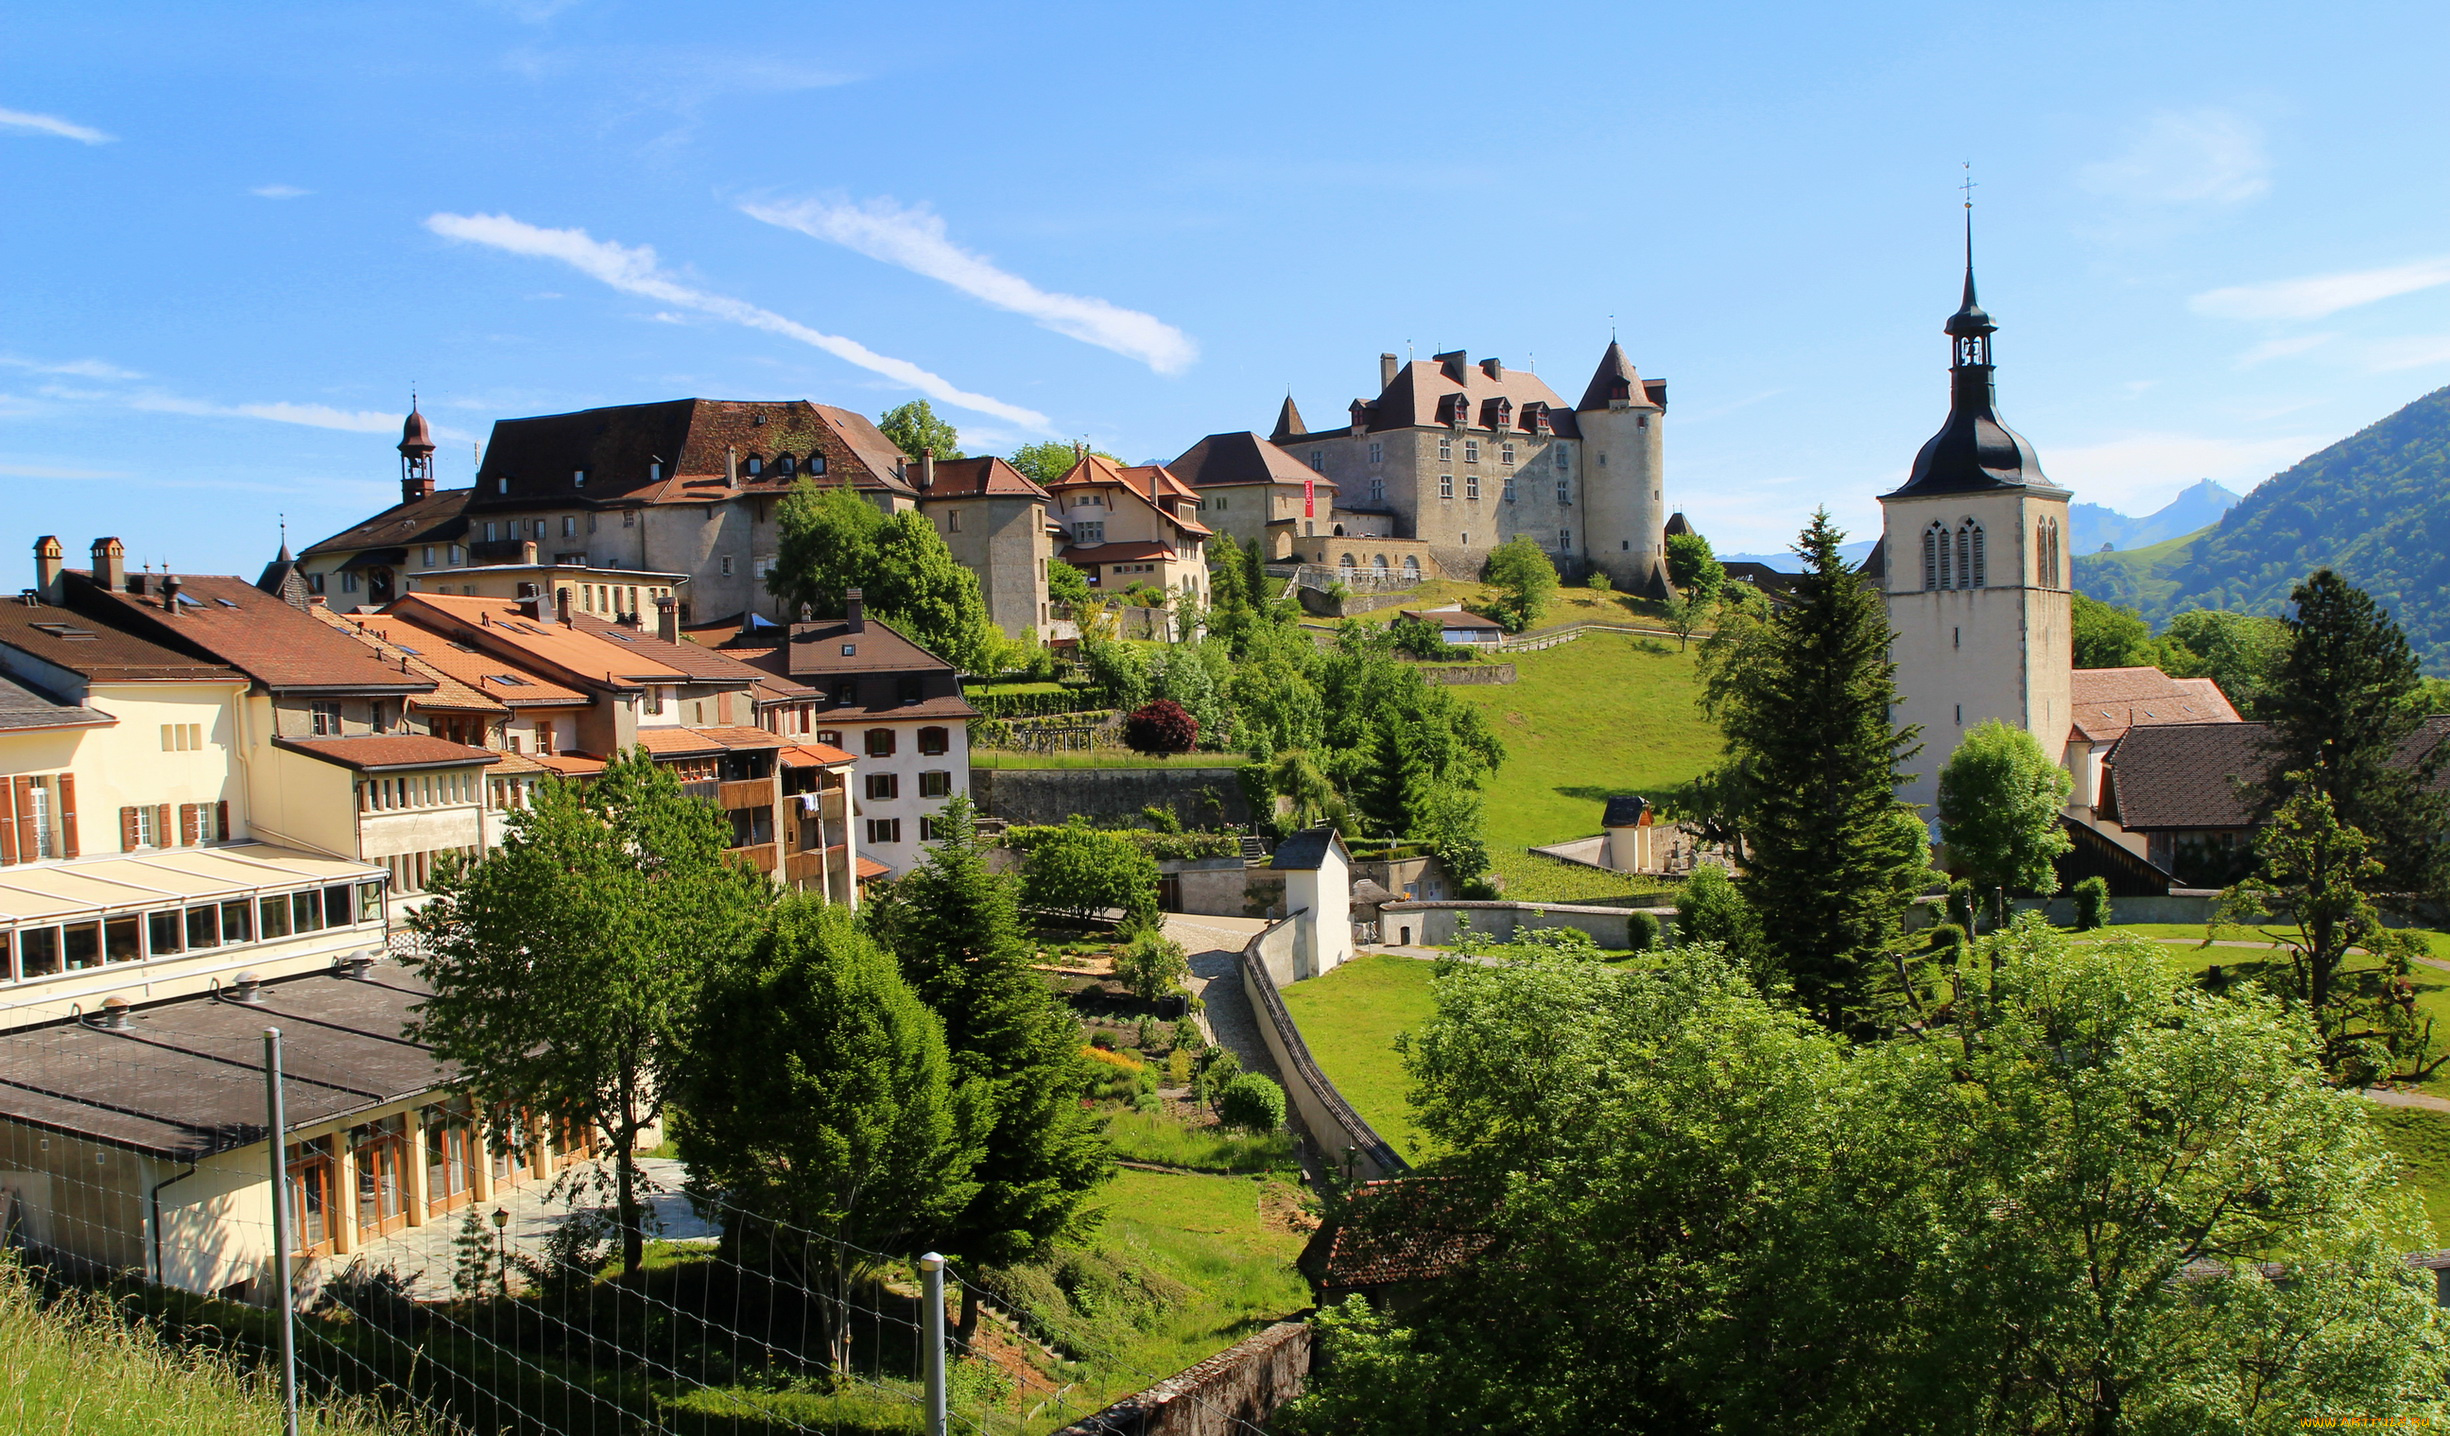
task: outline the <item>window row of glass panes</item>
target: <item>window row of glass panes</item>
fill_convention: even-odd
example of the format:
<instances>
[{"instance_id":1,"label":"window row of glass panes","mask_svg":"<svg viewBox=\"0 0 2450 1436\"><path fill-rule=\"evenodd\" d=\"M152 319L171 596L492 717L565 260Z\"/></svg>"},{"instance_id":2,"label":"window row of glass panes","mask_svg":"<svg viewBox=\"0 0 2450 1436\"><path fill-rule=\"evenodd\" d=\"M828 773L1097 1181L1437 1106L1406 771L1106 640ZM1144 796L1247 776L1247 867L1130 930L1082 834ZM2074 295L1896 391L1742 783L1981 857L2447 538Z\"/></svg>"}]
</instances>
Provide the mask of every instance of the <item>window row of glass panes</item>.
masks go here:
<instances>
[{"instance_id":1,"label":"window row of glass panes","mask_svg":"<svg viewBox=\"0 0 2450 1436\"><path fill-rule=\"evenodd\" d=\"M0 930L0 982L32 981L107 965L273 940L335 928L382 921L382 883L364 882L65 923Z\"/></svg>"}]
</instances>

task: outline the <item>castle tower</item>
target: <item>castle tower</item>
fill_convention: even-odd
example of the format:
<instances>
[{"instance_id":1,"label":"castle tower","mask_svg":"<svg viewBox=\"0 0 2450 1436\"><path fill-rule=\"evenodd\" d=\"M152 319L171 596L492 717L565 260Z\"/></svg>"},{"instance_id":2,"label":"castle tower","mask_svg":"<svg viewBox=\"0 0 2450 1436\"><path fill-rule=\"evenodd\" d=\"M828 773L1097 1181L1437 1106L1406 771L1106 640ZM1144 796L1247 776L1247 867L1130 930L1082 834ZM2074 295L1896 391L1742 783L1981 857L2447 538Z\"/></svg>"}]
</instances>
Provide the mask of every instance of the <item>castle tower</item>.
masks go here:
<instances>
[{"instance_id":1,"label":"castle tower","mask_svg":"<svg viewBox=\"0 0 2450 1436\"><path fill-rule=\"evenodd\" d=\"M1612 339L1575 411L1575 420L1583 440L1579 503L1583 532L1579 546L1618 589L1650 596L1665 596L1663 453L1664 381L1643 381L1619 343Z\"/></svg>"},{"instance_id":2,"label":"castle tower","mask_svg":"<svg viewBox=\"0 0 2450 1436\"><path fill-rule=\"evenodd\" d=\"M1937 776L1968 728L1997 719L2031 732L2053 758L2062 755L2070 731L2071 602L2063 543L2070 493L2047 480L2030 443L2002 422L1995 411L1991 338L1996 328L1976 301L1969 222L1963 303L1944 325L1952 345L1952 402L1947 423L1920 449L1907 484L1881 497L1884 519L1881 566L1900 699L1896 721L1921 725L1924 749L1899 796L1930 811L1936 803Z\"/></svg>"},{"instance_id":3,"label":"castle tower","mask_svg":"<svg viewBox=\"0 0 2450 1436\"><path fill-rule=\"evenodd\" d=\"M398 447L401 458L402 484L402 503L412 503L432 495L436 487L433 459L435 448L428 425L412 398L412 411L404 423L403 438Z\"/></svg>"}]
</instances>

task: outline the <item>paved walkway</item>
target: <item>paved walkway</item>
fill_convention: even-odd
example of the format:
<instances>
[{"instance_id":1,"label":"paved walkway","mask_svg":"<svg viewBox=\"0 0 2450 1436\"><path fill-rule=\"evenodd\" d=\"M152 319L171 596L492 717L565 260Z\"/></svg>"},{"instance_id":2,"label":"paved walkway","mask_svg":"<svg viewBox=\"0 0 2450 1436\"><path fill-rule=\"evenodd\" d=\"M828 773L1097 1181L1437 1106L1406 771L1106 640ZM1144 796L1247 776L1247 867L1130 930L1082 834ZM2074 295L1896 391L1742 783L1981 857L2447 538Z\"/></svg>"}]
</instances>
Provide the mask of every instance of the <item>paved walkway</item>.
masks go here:
<instances>
[{"instance_id":1,"label":"paved walkway","mask_svg":"<svg viewBox=\"0 0 2450 1436\"><path fill-rule=\"evenodd\" d=\"M1192 971L1183 986L1203 1000L1204 1010L1199 1020L1211 1040L1233 1052L1244 1069L1284 1080L1261 1038L1255 1014L1239 980L1238 955L1250 938L1268 926L1267 920L1198 915L1165 914L1165 934L1185 947Z\"/></svg>"},{"instance_id":2,"label":"paved walkway","mask_svg":"<svg viewBox=\"0 0 2450 1436\"><path fill-rule=\"evenodd\" d=\"M352 1256L324 1258L310 1278L311 1285L357 1261L399 1274L417 1300L437 1300L453 1296L452 1276L456 1261L454 1244L463 1229L466 1207L427 1217L425 1225L407 1228L362 1244ZM534 1180L496 1190L494 1199L477 1205L488 1238L496 1236L490 1217L497 1206L511 1217L496 1240L510 1251L536 1255L555 1228L569 1215L569 1208L546 1200L552 1181ZM647 1227L649 1238L671 1241L713 1241L720 1235L716 1226L700 1217L681 1190L687 1174L681 1162L662 1158L645 1158L639 1163L652 1187L644 1199L650 1215ZM589 1197L581 1205L610 1204L609 1190L603 1197ZM562 1176L575 1177L582 1169L576 1166Z\"/></svg>"}]
</instances>

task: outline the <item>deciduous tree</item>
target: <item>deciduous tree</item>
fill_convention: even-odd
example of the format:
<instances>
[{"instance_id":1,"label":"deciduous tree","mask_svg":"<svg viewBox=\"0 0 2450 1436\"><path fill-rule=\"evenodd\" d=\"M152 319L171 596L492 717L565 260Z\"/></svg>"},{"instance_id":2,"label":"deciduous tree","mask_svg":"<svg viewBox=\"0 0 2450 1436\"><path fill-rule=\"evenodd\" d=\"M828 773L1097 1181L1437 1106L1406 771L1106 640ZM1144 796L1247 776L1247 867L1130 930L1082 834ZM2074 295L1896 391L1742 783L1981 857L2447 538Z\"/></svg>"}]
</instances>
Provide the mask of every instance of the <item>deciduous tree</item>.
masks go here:
<instances>
[{"instance_id":1,"label":"deciduous tree","mask_svg":"<svg viewBox=\"0 0 2450 1436\"><path fill-rule=\"evenodd\" d=\"M474 864L446 863L432 885L433 899L409 919L423 943L412 963L433 991L420 1008L413 1032L459 1071L458 1088L481 1104L497 1141L518 1113L571 1117L603 1135L610 1160L624 1263L634 1271L644 1244L637 1155L638 1136L660 1119L667 1094L695 1060L691 1023L703 975L736 958L772 890L757 874L724 860L729 829L712 805L683 795L673 775L641 750L614 758L586 788L549 779L535 788L528 806L511 811L503 846Z\"/></svg>"},{"instance_id":2,"label":"deciduous tree","mask_svg":"<svg viewBox=\"0 0 2450 1436\"><path fill-rule=\"evenodd\" d=\"M1667 535L1665 542L1670 581L1682 594L1705 607L1716 601L1726 583L1726 572L1706 538L1697 532Z\"/></svg>"},{"instance_id":3,"label":"deciduous tree","mask_svg":"<svg viewBox=\"0 0 2450 1436\"><path fill-rule=\"evenodd\" d=\"M2138 614L2075 591L2072 595L2072 666L2082 669L2150 666L2157 657L2148 623Z\"/></svg>"},{"instance_id":4,"label":"deciduous tree","mask_svg":"<svg viewBox=\"0 0 2450 1436\"><path fill-rule=\"evenodd\" d=\"M1484 570L1484 580L1496 593L1492 616L1510 633L1521 633L1536 623L1551 601L1558 584L1558 575L1547 553L1527 536L1519 535L1492 549Z\"/></svg>"},{"instance_id":5,"label":"deciduous tree","mask_svg":"<svg viewBox=\"0 0 2450 1436\"><path fill-rule=\"evenodd\" d=\"M934 457L940 460L964 458L955 426L935 413L928 399L917 399L887 410L878 420L878 428L890 442L915 464L924 453L932 451Z\"/></svg>"},{"instance_id":6,"label":"deciduous tree","mask_svg":"<svg viewBox=\"0 0 2450 1436\"><path fill-rule=\"evenodd\" d=\"M931 522L913 510L886 517L850 488L802 480L779 507L777 560L767 576L768 589L790 613L805 608L820 619L843 616L848 589L860 588L868 613L892 623L908 637L968 673L994 672L1006 644L988 618L975 575L956 560Z\"/></svg>"},{"instance_id":7,"label":"deciduous tree","mask_svg":"<svg viewBox=\"0 0 2450 1436\"><path fill-rule=\"evenodd\" d=\"M1077 816L1061 827L1048 831L1033 844L1023 860L1021 900L1030 907L1077 919L1090 919L1109 909L1119 909L1127 923L1141 924L1156 921L1158 874L1155 862L1141 846L1122 834L1094 829Z\"/></svg>"},{"instance_id":8,"label":"deciduous tree","mask_svg":"<svg viewBox=\"0 0 2450 1436\"><path fill-rule=\"evenodd\" d=\"M1941 771L1938 784L1938 817L1950 860L1981 889L2052 896L2059 888L2054 861L2073 847L2062 826L2061 811L2072 788L2072 776L2049 757L2029 732L1991 719L1969 730Z\"/></svg>"}]
</instances>

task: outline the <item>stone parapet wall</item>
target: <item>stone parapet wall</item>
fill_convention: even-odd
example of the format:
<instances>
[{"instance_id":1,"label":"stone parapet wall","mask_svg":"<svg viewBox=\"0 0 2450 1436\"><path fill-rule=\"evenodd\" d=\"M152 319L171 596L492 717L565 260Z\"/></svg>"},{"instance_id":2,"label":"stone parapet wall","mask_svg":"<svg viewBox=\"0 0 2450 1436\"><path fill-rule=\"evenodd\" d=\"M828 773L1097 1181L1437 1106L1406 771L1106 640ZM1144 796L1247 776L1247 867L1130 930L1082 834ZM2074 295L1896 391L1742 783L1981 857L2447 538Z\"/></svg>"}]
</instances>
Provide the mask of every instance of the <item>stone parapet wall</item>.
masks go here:
<instances>
[{"instance_id":1,"label":"stone parapet wall","mask_svg":"<svg viewBox=\"0 0 2450 1436\"><path fill-rule=\"evenodd\" d=\"M1283 1002L1280 989L1299 971L1296 927L1307 915L1301 912L1277 922L1250 939L1240 958L1243 985L1257 1019L1263 1042L1284 1079L1289 1105L1328 1165L1342 1175L1349 1155L1353 1180L1372 1180L1409 1173L1411 1166L1347 1102L1317 1064Z\"/></svg>"},{"instance_id":2,"label":"stone parapet wall","mask_svg":"<svg viewBox=\"0 0 2450 1436\"><path fill-rule=\"evenodd\" d=\"M1631 947L1630 916L1634 909L1561 904L1459 900L1396 902L1381 906L1381 941L1402 944L1401 931L1410 928L1412 945L1452 946L1467 914L1474 933L1495 942L1511 942L1518 933L1546 928L1572 927L1588 933L1601 947L1613 949ZM1658 920L1663 940L1672 933L1675 915L1673 908L1641 908Z\"/></svg>"},{"instance_id":3,"label":"stone parapet wall","mask_svg":"<svg viewBox=\"0 0 2450 1436\"><path fill-rule=\"evenodd\" d=\"M1056 1436L1246 1436L1301 1391L1312 1364L1313 1329L1304 1322L1286 1321L1274 1325L1163 1382L1062 1429Z\"/></svg>"}]
</instances>

